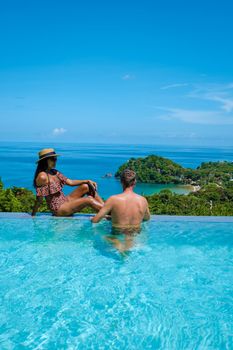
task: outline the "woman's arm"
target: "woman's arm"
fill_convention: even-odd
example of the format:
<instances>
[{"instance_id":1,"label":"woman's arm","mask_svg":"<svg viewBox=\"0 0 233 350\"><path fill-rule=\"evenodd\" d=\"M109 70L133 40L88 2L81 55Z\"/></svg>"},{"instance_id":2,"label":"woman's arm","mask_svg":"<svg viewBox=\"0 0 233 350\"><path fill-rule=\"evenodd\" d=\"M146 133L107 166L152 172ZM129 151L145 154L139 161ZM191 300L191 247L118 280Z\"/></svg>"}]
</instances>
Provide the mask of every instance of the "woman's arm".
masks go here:
<instances>
[{"instance_id":1,"label":"woman's arm","mask_svg":"<svg viewBox=\"0 0 233 350\"><path fill-rule=\"evenodd\" d=\"M91 183L95 188L96 190L97 188L97 183L91 180L75 180L67 179L66 182L67 185L70 186L79 186L79 185Z\"/></svg>"},{"instance_id":2,"label":"woman's arm","mask_svg":"<svg viewBox=\"0 0 233 350\"><path fill-rule=\"evenodd\" d=\"M41 196L37 196L35 202L32 212L32 214L30 215L35 216L39 208L43 201L43 197Z\"/></svg>"}]
</instances>

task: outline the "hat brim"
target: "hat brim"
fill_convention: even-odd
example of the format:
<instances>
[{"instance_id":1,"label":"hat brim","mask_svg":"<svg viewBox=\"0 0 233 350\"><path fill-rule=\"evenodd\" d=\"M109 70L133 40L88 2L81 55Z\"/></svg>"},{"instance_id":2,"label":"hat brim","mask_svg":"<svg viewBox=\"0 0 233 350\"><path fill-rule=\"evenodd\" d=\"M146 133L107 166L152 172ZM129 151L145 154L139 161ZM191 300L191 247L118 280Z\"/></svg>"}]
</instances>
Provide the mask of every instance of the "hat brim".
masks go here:
<instances>
[{"instance_id":1,"label":"hat brim","mask_svg":"<svg viewBox=\"0 0 233 350\"><path fill-rule=\"evenodd\" d=\"M40 162L42 160L47 158L56 157L60 156L60 154L54 154L52 155L46 155L38 160L37 159L36 164Z\"/></svg>"}]
</instances>

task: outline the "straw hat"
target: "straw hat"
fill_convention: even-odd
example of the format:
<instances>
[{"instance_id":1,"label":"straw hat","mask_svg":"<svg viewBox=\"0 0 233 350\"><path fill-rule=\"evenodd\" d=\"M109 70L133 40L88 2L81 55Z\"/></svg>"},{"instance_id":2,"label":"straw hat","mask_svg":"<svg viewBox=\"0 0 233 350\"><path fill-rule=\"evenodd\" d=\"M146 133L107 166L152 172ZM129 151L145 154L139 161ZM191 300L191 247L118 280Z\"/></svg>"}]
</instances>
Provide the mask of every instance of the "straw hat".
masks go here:
<instances>
[{"instance_id":1,"label":"straw hat","mask_svg":"<svg viewBox=\"0 0 233 350\"><path fill-rule=\"evenodd\" d=\"M58 154L56 154L55 150L52 148L48 148L50 149L43 149L38 153L39 157L39 158L36 163L37 163L43 159L47 158L61 156Z\"/></svg>"}]
</instances>

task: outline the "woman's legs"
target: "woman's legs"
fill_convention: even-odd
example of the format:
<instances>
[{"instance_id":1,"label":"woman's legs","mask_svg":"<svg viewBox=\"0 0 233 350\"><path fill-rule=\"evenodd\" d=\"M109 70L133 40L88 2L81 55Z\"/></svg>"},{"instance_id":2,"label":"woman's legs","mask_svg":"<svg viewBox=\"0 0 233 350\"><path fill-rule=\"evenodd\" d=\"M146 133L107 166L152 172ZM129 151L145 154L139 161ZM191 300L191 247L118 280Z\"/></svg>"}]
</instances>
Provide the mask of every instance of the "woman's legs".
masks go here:
<instances>
[{"instance_id":1,"label":"woman's legs","mask_svg":"<svg viewBox=\"0 0 233 350\"><path fill-rule=\"evenodd\" d=\"M89 186L86 184L82 184L69 194L67 197L72 200L75 199L80 198L89 193ZM95 192L95 196L94 198L95 200L103 205L104 203L102 199L98 194L99 193Z\"/></svg>"},{"instance_id":2,"label":"woman's legs","mask_svg":"<svg viewBox=\"0 0 233 350\"><path fill-rule=\"evenodd\" d=\"M90 207L96 211L97 212L102 208L103 204L102 204L97 201L92 197L88 196L90 197L79 198L67 201L68 202L63 203L59 209L56 214L58 216L68 216L78 212L84 208L86 207Z\"/></svg>"},{"instance_id":3,"label":"woman's legs","mask_svg":"<svg viewBox=\"0 0 233 350\"><path fill-rule=\"evenodd\" d=\"M96 211L98 212L102 207L104 203L100 196L96 193L95 198L91 197L92 196L84 197L89 192L89 188L87 184L82 184L73 191L67 196L68 201L62 204L56 214L58 216L68 216L80 211L81 210L86 207L90 207Z\"/></svg>"},{"instance_id":4,"label":"woman's legs","mask_svg":"<svg viewBox=\"0 0 233 350\"><path fill-rule=\"evenodd\" d=\"M95 192L95 196L94 199L103 205L104 205L104 202L97 192Z\"/></svg>"},{"instance_id":5,"label":"woman's legs","mask_svg":"<svg viewBox=\"0 0 233 350\"><path fill-rule=\"evenodd\" d=\"M79 186L72 191L67 197L71 199L75 199L80 198L87 194L89 190L89 188L87 184L83 184Z\"/></svg>"}]
</instances>

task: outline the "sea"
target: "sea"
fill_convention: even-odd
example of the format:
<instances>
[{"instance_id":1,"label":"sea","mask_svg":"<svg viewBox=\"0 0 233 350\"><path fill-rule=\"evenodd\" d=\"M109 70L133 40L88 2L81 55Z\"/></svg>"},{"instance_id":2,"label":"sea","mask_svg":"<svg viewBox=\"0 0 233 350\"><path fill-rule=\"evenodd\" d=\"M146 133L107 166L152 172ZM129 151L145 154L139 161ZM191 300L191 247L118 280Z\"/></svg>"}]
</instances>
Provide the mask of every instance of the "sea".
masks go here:
<instances>
[{"instance_id":1,"label":"sea","mask_svg":"<svg viewBox=\"0 0 233 350\"><path fill-rule=\"evenodd\" d=\"M233 161L233 147L208 147L196 146L191 147L183 146L116 144L90 144L68 143L57 143L47 144L35 142L0 142L0 176L6 188L14 186L27 188L34 191L33 186L33 179L39 150L43 148L49 148L53 147L60 156L57 162L57 169L69 178L74 179L90 179L97 182L100 195L105 199L112 195L121 192L121 184L114 176L119 166L131 158L144 157L152 154L168 158L185 167L194 168L198 167L202 162L215 161ZM150 195L159 192L166 187L177 193L184 194L190 192L187 188L170 184L166 185L137 183L135 190L140 194ZM67 194L73 189L67 185L63 191ZM106 174L112 174L112 177L105 177Z\"/></svg>"}]
</instances>

